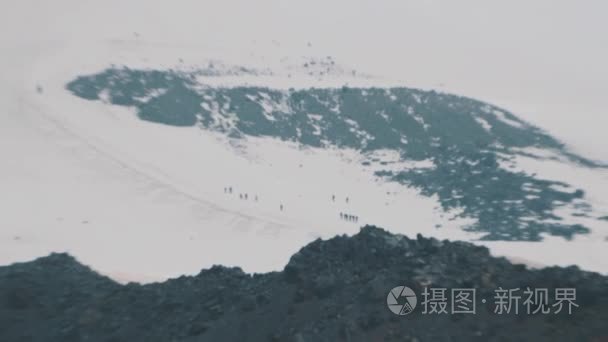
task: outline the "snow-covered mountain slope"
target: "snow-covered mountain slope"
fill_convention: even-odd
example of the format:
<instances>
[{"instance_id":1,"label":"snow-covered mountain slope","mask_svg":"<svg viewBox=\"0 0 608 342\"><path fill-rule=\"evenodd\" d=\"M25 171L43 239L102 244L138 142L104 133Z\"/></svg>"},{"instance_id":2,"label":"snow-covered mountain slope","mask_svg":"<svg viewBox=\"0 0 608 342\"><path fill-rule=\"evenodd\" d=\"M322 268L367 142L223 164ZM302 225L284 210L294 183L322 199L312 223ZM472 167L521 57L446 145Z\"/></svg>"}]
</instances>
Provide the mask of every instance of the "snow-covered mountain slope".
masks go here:
<instances>
[{"instance_id":1,"label":"snow-covered mountain slope","mask_svg":"<svg viewBox=\"0 0 608 342\"><path fill-rule=\"evenodd\" d=\"M577 265L590 270L608 272L607 255L608 175L601 161L590 161L585 154L574 154L557 139L511 111L466 98L404 87L417 85L373 75L343 65L338 59L313 50L304 42L302 51L273 47L257 47L252 54L208 37L172 35L124 18L106 30L83 24L93 17L88 8L66 0L47 10L51 13L70 13L46 33L43 18L27 31L36 33L22 39L3 32L3 45L10 47L1 62L6 71L0 85L0 155L4 162L1 168L0 264L26 260L55 251L67 251L100 271L125 280L153 280L194 272L211 264L239 265L249 272L282 269L288 257L312 239L354 232L365 223L377 224L395 232L475 241L489 246L494 253L542 265ZM357 221L341 219L340 213L358 217ZM125 13L136 11L128 5Z\"/></svg>"},{"instance_id":2,"label":"snow-covered mountain slope","mask_svg":"<svg viewBox=\"0 0 608 342\"><path fill-rule=\"evenodd\" d=\"M237 143L247 144L248 137L263 137L273 139L275 143L293 142L302 148L352 150L359 152L361 163L382 181L392 181L420 189L424 195L437 195L443 209L463 209L462 216L473 216L478 222L469 226L467 230L487 232L483 239L539 240L541 232L571 238L575 233L585 233L589 231L582 225L557 222L552 210L565 205L573 205L577 216L589 216L592 209L584 200L584 192L565 183L542 180L518 171L511 171L517 155L542 160L560 157L587 167L600 168L598 164L567 152L560 143L507 111L467 98L400 87L384 88L310 88L282 90L257 86L218 87L207 83L206 79L222 77L221 73L204 70L191 72L149 71L113 68L95 75L79 77L66 86L74 95L91 100L101 100L112 104L136 108L138 117L144 120L179 127L197 126L206 131L219 132ZM553 152L555 156L537 155L529 148ZM422 167L402 164L411 162L424 163ZM220 164L207 167L226 168ZM316 179L325 177L320 172Z\"/></svg>"}]
</instances>

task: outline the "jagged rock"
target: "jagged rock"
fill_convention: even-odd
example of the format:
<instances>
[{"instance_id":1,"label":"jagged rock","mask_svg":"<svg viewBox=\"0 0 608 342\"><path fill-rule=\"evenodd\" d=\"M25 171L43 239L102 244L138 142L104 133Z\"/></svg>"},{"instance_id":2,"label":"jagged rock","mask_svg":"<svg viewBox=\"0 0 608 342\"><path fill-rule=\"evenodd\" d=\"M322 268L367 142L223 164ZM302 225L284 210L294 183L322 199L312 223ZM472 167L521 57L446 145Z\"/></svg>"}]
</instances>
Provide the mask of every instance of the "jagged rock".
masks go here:
<instances>
[{"instance_id":1,"label":"jagged rock","mask_svg":"<svg viewBox=\"0 0 608 342\"><path fill-rule=\"evenodd\" d=\"M248 275L238 268L215 266L192 277L184 276L161 283L120 285L80 264L68 254L55 254L29 262L0 268L0 341L286 341L367 341L374 340L397 341L473 341L506 340L565 341L603 340L608 334L608 277L582 271L576 267L530 270L520 265L513 265L503 258L492 258L487 249L462 242L441 241L417 236L414 240L367 225L353 237L339 236L326 241L316 240L296 253L282 272ZM409 286L417 295L420 307L423 286L477 288L479 298L489 299L487 303L477 302L476 315L423 315L419 306L408 316L393 315L386 306L387 295L392 288L400 285ZM494 291L498 286L505 288L576 288L578 309L571 315L495 315L492 306Z\"/></svg>"}]
</instances>

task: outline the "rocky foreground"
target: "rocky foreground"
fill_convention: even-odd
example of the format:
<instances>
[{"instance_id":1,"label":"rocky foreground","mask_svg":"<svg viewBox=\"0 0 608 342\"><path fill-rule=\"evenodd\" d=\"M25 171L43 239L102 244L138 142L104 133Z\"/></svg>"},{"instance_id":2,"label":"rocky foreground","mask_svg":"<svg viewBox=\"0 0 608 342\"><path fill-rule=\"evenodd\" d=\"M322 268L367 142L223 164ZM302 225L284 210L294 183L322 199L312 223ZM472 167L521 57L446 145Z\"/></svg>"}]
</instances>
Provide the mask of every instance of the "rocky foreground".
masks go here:
<instances>
[{"instance_id":1,"label":"rocky foreground","mask_svg":"<svg viewBox=\"0 0 608 342\"><path fill-rule=\"evenodd\" d=\"M461 242L441 241L420 237L413 239L393 234L369 225L352 237L341 236L325 241L314 241L292 257L282 272L248 275L239 269L216 266L199 274L146 285L133 284L121 285L93 271L66 254L55 254L29 262L0 268L0 341L346 341L608 341L608 277L582 271L575 267L532 270L489 255L488 249ZM523 295L508 313L497 314L497 289L528 288L549 290L549 313L527 314ZM409 286L417 295L417 306L409 315L396 315L387 308L387 297L391 289L400 285ZM476 288L475 313L459 314L451 312L450 288ZM447 288L447 313L430 313L432 306L423 303L423 288ZM558 314L553 291L558 288L576 288L576 306L569 315L566 304Z\"/></svg>"}]
</instances>

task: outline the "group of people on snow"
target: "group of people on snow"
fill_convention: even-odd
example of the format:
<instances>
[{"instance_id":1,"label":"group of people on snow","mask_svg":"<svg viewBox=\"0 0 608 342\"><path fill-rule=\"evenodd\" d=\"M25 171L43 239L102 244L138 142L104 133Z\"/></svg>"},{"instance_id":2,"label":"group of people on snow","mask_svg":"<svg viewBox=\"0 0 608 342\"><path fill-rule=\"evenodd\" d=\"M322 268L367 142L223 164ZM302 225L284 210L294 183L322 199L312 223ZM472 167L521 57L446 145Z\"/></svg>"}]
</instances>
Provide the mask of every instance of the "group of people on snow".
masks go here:
<instances>
[{"instance_id":1,"label":"group of people on snow","mask_svg":"<svg viewBox=\"0 0 608 342\"><path fill-rule=\"evenodd\" d=\"M248 200L249 198L249 197L248 193L239 193L239 199L244 200ZM232 187L224 187L224 193L228 194L232 194L233 192ZM257 203L258 200L258 196L256 195L258 194L254 195L254 199Z\"/></svg>"},{"instance_id":2,"label":"group of people on snow","mask_svg":"<svg viewBox=\"0 0 608 342\"><path fill-rule=\"evenodd\" d=\"M351 222L358 222L359 218L358 216L341 212L339 214L340 219ZM248 193L239 193L239 199L248 201L249 197ZM230 186L224 188L224 194L232 194L234 189ZM284 212L284 207L283 203L279 203L279 210ZM336 195L333 193L331 198L334 203L336 200ZM258 196L257 193L254 197L254 201L258 202ZM345 197L345 203L349 203L349 197Z\"/></svg>"},{"instance_id":3,"label":"group of people on snow","mask_svg":"<svg viewBox=\"0 0 608 342\"><path fill-rule=\"evenodd\" d=\"M358 222L358 216L341 212L338 214L340 215L340 219L352 222ZM332 194L332 202L336 202L336 198L335 194ZM349 197L345 197L345 201L348 205L349 201Z\"/></svg>"},{"instance_id":4,"label":"group of people on snow","mask_svg":"<svg viewBox=\"0 0 608 342\"><path fill-rule=\"evenodd\" d=\"M340 218L344 220L354 222L358 222L358 216L344 213L340 212Z\"/></svg>"}]
</instances>

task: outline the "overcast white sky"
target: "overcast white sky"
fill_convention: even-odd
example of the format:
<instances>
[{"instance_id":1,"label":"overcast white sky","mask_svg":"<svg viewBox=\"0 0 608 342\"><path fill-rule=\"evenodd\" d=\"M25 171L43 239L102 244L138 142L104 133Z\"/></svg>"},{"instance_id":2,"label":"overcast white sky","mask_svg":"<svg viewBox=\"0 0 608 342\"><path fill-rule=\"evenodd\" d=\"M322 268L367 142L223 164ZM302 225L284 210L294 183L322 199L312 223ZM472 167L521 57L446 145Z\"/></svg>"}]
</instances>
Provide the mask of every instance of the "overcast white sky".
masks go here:
<instances>
[{"instance_id":1,"label":"overcast white sky","mask_svg":"<svg viewBox=\"0 0 608 342\"><path fill-rule=\"evenodd\" d=\"M608 2L600 0L518 0L502 1L480 0L427 0L421 1L325 0L289 1L282 0L162 1L110 1L60 0L54 1L4 0L0 17L0 61L11 52L18 58L19 47L26 46L44 55L44 46L133 38L133 32L138 32L144 40L156 43L186 44L203 48L230 49L246 57L249 52L272 55L298 56L306 54L330 55L340 62L365 72L398 79L408 86L440 89L489 101L502 106L550 131L586 155L608 161L608 140L604 135L608 125L606 106L608 46Z\"/></svg>"}]
</instances>

